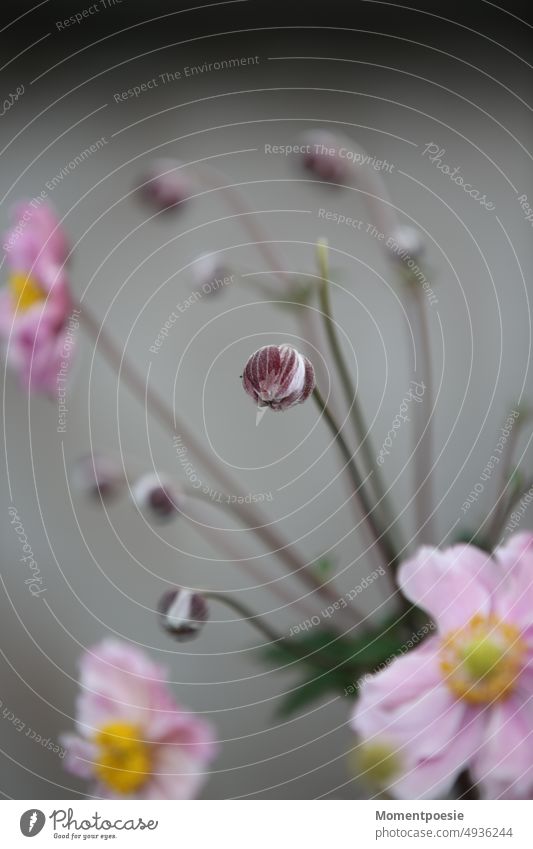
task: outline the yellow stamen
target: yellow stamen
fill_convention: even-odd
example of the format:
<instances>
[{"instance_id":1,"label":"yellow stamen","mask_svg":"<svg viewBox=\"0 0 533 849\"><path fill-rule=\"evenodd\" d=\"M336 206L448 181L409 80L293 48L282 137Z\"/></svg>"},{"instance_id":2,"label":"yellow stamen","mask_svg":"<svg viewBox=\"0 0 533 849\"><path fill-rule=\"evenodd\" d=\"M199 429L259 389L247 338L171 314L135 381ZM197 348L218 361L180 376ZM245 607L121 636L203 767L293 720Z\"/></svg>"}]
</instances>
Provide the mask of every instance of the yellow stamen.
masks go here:
<instances>
[{"instance_id":1,"label":"yellow stamen","mask_svg":"<svg viewBox=\"0 0 533 849\"><path fill-rule=\"evenodd\" d=\"M46 299L46 293L32 277L19 272L13 272L10 276L8 285L10 290L13 302L14 308L21 312L25 312L35 304Z\"/></svg>"},{"instance_id":2,"label":"yellow stamen","mask_svg":"<svg viewBox=\"0 0 533 849\"><path fill-rule=\"evenodd\" d=\"M523 664L525 648L518 629L492 615L487 617L476 614L467 625L450 633L444 638L441 649L441 669L445 676L445 683L456 696L474 704L486 704L506 698L510 695L516 683Z\"/></svg>"},{"instance_id":3,"label":"yellow stamen","mask_svg":"<svg viewBox=\"0 0 533 849\"><path fill-rule=\"evenodd\" d=\"M117 722L106 725L96 734L95 741L99 749L96 773L99 779L109 787L122 795L129 795L137 791L149 778L151 771L150 745L142 740L142 733L138 727L128 723Z\"/></svg>"}]
</instances>

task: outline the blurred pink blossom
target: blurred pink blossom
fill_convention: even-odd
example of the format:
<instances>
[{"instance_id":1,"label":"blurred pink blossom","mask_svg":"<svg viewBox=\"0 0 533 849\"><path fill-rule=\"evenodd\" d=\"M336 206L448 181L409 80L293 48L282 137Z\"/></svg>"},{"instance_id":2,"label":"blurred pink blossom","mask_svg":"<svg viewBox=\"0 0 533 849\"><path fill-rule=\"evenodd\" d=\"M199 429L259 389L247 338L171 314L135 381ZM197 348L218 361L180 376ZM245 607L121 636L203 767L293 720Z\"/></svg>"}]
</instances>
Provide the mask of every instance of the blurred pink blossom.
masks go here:
<instances>
[{"instance_id":1,"label":"blurred pink blossom","mask_svg":"<svg viewBox=\"0 0 533 849\"><path fill-rule=\"evenodd\" d=\"M17 220L4 239L8 269L8 285L0 294L0 334L10 366L15 370L24 386L34 391L53 392L56 388L57 377L63 361L71 356L73 339L69 339L68 353L65 349L68 330L67 324L72 305L68 278L64 266L68 251L68 242L54 211L44 204L34 210L30 204L21 204L16 210Z\"/></svg>"},{"instance_id":2,"label":"blurred pink blossom","mask_svg":"<svg viewBox=\"0 0 533 849\"><path fill-rule=\"evenodd\" d=\"M205 780L207 767L215 755L213 731L208 723L186 711L175 701L169 689L164 669L153 662L145 653L123 641L107 638L82 656L80 667L80 693L77 705L77 733L62 735L62 744L67 750L65 766L71 773L94 782L93 792L102 798L155 799L186 799L195 797Z\"/></svg>"},{"instance_id":3,"label":"blurred pink blossom","mask_svg":"<svg viewBox=\"0 0 533 849\"><path fill-rule=\"evenodd\" d=\"M180 161L169 158L161 158L153 161L143 175L138 190L142 199L158 211L166 211L182 205L190 198L194 191L194 187L191 179L183 170L183 165Z\"/></svg>"},{"instance_id":4,"label":"blurred pink blossom","mask_svg":"<svg viewBox=\"0 0 533 849\"><path fill-rule=\"evenodd\" d=\"M388 787L389 792L401 798L439 797L449 791L459 773L467 768L486 797L530 798L533 794L533 760L530 753L533 730L533 534L525 533L514 536L491 556L473 546L457 545L443 551L425 546L399 569L399 583L407 598L430 614L437 626L437 635L427 639L420 647L393 661L386 669L365 681L353 718L353 726L365 743L387 745L403 767Z\"/></svg>"}]
</instances>

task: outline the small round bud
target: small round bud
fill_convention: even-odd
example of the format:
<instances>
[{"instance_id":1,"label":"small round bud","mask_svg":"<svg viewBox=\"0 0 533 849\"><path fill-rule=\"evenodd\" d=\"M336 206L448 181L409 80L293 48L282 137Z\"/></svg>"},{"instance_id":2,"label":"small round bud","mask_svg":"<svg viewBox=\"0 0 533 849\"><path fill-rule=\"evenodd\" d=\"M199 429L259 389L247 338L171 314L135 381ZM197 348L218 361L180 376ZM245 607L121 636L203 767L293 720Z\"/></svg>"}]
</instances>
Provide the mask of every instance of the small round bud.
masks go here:
<instances>
[{"instance_id":1,"label":"small round bud","mask_svg":"<svg viewBox=\"0 0 533 849\"><path fill-rule=\"evenodd\" d=\"M84 455L77 460L72 468L71 479L73 486L80 492L93 498L111 499L121 492L125 479L123 471L119 464L112 458L98 454Z\"/></svg>"},{"instance_id":2,"label":"small round bud","mask_svg":"<svg viewBox=\"0 0 533 849\"><path fill-rule=\"evenodd\" d=\"M184 503L183 494L174 489L171 484L156 474L150 473L143 476L135 482L132 491L134 500L140 510L150 519L155 519L159 521L167 521L173 519L183 511Z\"/></svg>"},{"instance_id":3,"label":"small round bud","mask_svg":"<svg viewBox=\"0 0 533 849\"><path fill-rule=\"evenodd\" d=\"M186 202L194 192L192 180L183 172L183 166L179 161L171 159L158 159L153 161L143 176L138 189L140 195L142 199L159 211L171 209Z\"/></svg>"},{"instance_id":4,"label":"small round bud","mask_svg":"<svg viewBox=\"0 0 533 849\"><path fill-rule=\"evenodd\" d=\"M402 770L400 757L396 749L382 739L361 743L352 753L350 759L354 775L381 789L385 787L399 775Z\"/></svg>"},{"instance_id":5,"label":"small round bud","mask_svg":"<svg viewBox=\"0 0 533 849\"><path fill-rule=\"evenodd\" d=\"M158 610L162 627L179 641L186 641L197 636L209 618L209 609L206 599L199 593L181 588L177 588L164 593L158 604Z\"/></svg>"},{"instance_id":6,"label":"small round bud","mask_svg":"<svg viewBox=\"0 0 533 849\"><path fill-rule=\"evenodd\" d=\"M340 156L341 143L334 134L324 130L315 130L308 133L303 137L306 149L302 156L303 166L321 180L333 183L347 183L350 178L351 170L349 160Z\"/></svg>"},{"instance_id":7,"label":"small round bud","mask_svg":"<svg viewBox=\"0 0 533 849\"><path fill-rule=\"evenodd\" d=\"M217 253L210 253L199 256L194 263L192 270L196 284L199 288L202 295L209 295L216 294L226 287L230 279L231 275L228 269L222 262Z\"/></svg>"},{"instance_id":8,"label":"small round bud","mask_svg":"<svg viewBox=\"0 0 533 849\"><path fill-rule=\"evenodd\" d=\"M309 360L290 345L272 346L263 346L248 359L242 379L244 389L260 407L268 407L276 411L281 411L304 402L312 392L315 386L315 378L313 366Z\"/></svg>"},{"instance_id":9,"label":"small round bud","mask_svg":"<svg viewBox=\"0 0 533 849\"><path fill-rule=\"evenodd\" d=\"M393 258L400 260L407 260L411 259L415 260L423 255L425 249L425 245L421 234L419 230L409 225L401 225L394 230L388 240L387 245Z\"/></svg>"}]
</instances>

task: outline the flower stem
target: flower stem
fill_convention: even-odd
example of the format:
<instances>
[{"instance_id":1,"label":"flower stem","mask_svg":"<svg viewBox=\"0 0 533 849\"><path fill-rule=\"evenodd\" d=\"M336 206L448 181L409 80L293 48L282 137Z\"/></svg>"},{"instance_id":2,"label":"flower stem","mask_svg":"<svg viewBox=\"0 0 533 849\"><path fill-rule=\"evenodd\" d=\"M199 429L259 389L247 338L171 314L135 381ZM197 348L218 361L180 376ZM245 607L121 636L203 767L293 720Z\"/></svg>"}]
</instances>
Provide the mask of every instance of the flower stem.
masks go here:
<instances>
[{"instance_id":1,"label":"flower stem","mask_svg":"<svg viewBox=\"0 0 533 849\"><path fill-rule=\"evenodd\" d=\"M150 404L150 408L163 426L174 436L179 432L184 438L184 442L190 446L191 450L214 478L218 480L223 488L230 492L237 492L240 488L229 474L204 451L203 447L192 431L183 422L178 420L174 412L159 396L149 384L145 384L136 370L104 327L85 304L78 306L84 326L94 341L95 345L99 345L104 355L120 377L122 376L132 392L143 405L146 401ZM323 584L313 571L269 525L263 520L259 511L244 503L237 503L232 506L242 522L266 544L272 554L276 554L289 568L294 575L328 601L336 600L337 595L330 587Z\"/></svg>"},{"instance_id":2,"label":"flower stem","mask_svg":"<svg viewBox=\"0 0 533 849\"><path fill-rule=\"evenodd\" d=\"M218 601L237 613L260 633L268 639L269 643L274 643L292 655L296 661L304 662L317 667L323 672L329 673L338 668L339 664L338 660L332 657L331 660L325 657L323 649L307 650L301 648L298 642L287 638L281 635L265 621L263 617L256 614L244 603L231 596L211 591L200 591L205 598ZM354 665L353 676L361 674L359 668Z\"/></svg>"},{"instance_id":3,"label":"flower stem","mask_svg":"<svg viewBox=\"0 0 533 849\"><path fill-rule=\"evenodd\" d=\"M395 523L394 514L389 503L386 485L381 475L379 467L375 462L370 438L363 413L357 397L355 388L343 354L333 316L330 293L329 267L326 243L319 243L317 254L321 279L320 292L320 303L326 332L330 346L338 371L341 383L354 427L363 455L366 468L368 472L372 471L372 486L377 502L377 506L380 511L387 529L385 533L392 536L391 528ZM396 546L390 541L391 548ZM402 551L404 546L400 544Z\"/></svg>"},{"instance_id":4,"label":"flower stem","mask_svg":"<svg viewBox=\"0 0 533 849\"><path fill-rule=\"evenodd\" d=\"M387 535L383 533L375 516L364 487L364 480L357 466L356 462L348 445L344 438L338 425L326 402L317 387L314 388L313 396L331 431L344 458L347 470L352 480L356 495L360 501L364 513L364 517L371 529L372 533L385 561L386 565L395 571L398 565L398 556Z\"/></svg>"},{"instance_id":5,"label":"flower stem","mask_svg":"<svg viewBox=\"0 0 533 849\"><path fill-rule=\"evenodd\" d=\"M425 403L420 405L420 409L415 417L414 428L414 455L413 462L417 535L419 542L435 542L433 515L433 481L432 458L433 441L432 436L433 396L432 355L425 297L416 278L408 278L409 293L411 297L412 328L415 335L415 342L417 353L417 376L424 387ZM426 417L425 410L430 411Z\"/></svg>"}]
</instances>

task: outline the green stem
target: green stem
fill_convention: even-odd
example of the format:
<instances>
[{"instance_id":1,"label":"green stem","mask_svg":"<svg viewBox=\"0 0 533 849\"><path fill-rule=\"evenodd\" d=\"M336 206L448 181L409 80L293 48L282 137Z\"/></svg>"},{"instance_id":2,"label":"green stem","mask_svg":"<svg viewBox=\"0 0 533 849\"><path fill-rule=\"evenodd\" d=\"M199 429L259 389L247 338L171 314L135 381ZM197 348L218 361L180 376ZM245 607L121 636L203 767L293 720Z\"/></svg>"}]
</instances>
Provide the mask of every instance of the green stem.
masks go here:
<instances>
[{"instance_id":1,"label":"green stem","mask_svg":"<svg viewBox=\"0 0 533 849\"><path fill-rule=\"evenodd\" d=\"M408 277L409 292L416 311L412 323L412 327L418 338L415 342L417 349L417 375L424 386L424 403L420 405L420 410L415 410L413 467L415 480L415 503L417 530L417 536L420 542L434 543L436 539L433 526L433 506L432 431L433 389L432 366L432 355L425 297L416 278ZM429 410L426 418L424 410Z\"/></svg>"},{"instance_id":2,"label":"green stem","mask_svg":"<svg viewBox=\"0 0 533 849\"><path fill-rule=\"evenodd\" d=\"M313 397L325 419L345 460L345 466L352 480L357 498L360 500L364 514L364 518L368 523L377 544L387 565L395 572L398 565L398 556L389 538L381 529L373 511L373 506L369 501L364 486L364 481L349 447L343 436L335 419L317 387L314 388Z\"/></svg>"},{"instance_id":3,"label":"green stem","mask_svg":"<svg viewBox=\"0 0 533 849\"><path fill-rule=\"evenodd\" d=\"M364 459L364 463L367 471L373 471L371 483L383 521L387 528L387 533L392 536L390 529L395 523L394 514L392 510L387 492L387 488L373 454L371 442L363 413L358 401L355 388L343 354L334 320L331 302L329 272L327 257L327 249L325 245L320 245L318 251L319 269L321 278L320 293L320 303L327 337L334 358L349 411ZM404 546L401 542L399 547L403 550Z\"/></svg>"}]
</instances>

